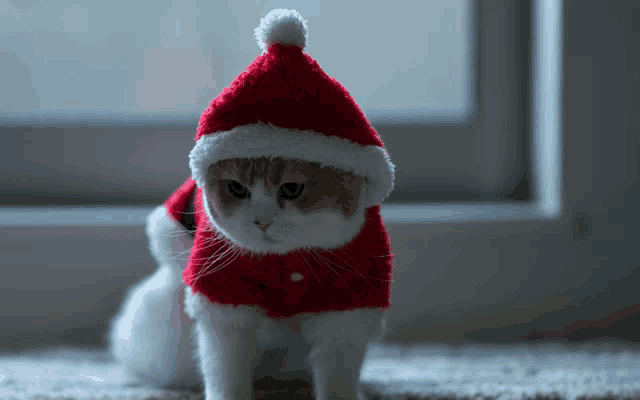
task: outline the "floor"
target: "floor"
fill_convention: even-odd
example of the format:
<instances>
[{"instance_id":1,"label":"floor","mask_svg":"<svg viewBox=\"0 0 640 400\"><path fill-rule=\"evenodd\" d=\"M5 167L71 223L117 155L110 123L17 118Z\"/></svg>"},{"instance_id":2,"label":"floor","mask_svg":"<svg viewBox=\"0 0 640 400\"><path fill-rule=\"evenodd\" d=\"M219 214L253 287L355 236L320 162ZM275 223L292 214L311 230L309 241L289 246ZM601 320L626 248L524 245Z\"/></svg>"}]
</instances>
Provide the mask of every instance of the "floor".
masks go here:
<instances>
[{"instance_id":1,"label":"floor","mask_svg":"<svg viewBox=\"0 0 640 400\"><path fill-rule=\"evenodd\" d=\"M620 341L593 340L574 345L563 342L554 342L511 345L494 345L483 343L469 343L462 345L428 344L412 347L387 344L375 344L370 347L361 375L363 385L371 398L420 398L445 396L504 399L517 399L542 395L546 398L576 399L581 396L603 396L608 393L621 398L635 394L640 399L640 346ZM127 381L120 368L111 362L104 352L59 349L42 352L34 352L0 357L0 399L21 398L110 399L157 398L201 398L201 394L166 390L146 386Z\"/></svg>"}]
</instances>

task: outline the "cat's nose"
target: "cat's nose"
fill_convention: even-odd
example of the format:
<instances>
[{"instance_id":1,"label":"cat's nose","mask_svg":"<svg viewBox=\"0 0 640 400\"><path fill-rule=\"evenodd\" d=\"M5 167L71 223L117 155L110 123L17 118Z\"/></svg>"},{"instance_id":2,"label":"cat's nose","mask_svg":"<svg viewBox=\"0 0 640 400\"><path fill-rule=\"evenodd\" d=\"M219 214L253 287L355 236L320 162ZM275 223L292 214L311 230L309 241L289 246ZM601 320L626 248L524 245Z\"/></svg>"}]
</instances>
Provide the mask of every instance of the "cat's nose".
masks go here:
<instances>
[{"instance_id":1,"label":"cat's nose","mask_svg":"<svg viewBox=\"0 0 640 400\"><path fill-rule=\"evenodd\" d=\"M262 223L264 222L256 219L254 222L262 231L266 231L266 229L274 222Z\"/></svg>"}]
</instances>

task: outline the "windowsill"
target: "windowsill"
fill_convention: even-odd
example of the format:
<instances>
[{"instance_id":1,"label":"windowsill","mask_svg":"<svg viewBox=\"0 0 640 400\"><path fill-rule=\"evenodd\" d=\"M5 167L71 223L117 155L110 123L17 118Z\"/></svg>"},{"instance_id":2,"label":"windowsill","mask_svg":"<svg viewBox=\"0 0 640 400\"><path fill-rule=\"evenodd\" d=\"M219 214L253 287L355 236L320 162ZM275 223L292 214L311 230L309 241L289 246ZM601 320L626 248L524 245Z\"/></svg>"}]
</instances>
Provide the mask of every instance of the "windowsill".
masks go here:
<instances>
[{"instance_id":1,"label":"windowsill","mask_svg":"<svg viewBox=\"0 0 640 400\"><path fill-rule=\"evenodd\" d=\"M0 227L88 226L144 226L146 217L154 207L150 206L107 206L91 207L63 206L55 207L42 206L38 207L0 207ZM525 220L543 220L548 218L538 211L536 203L519 204L499 203L475 203L459 204L448 203L444 204L382 204L382 217L388 223L427 223L510 221Z\"/></svg>"},{"instance_id":2,"label":"windowsill","mask_svg":"<svg viewBox=\"0 0 640 400\"><path fill-rule=\"evenodd\" d=\"M416 204L386 204L382 206L382 215L385 221L391 223L417 223L472 222L511 221L521 220L548 219L545 215L539 212L537 203L532 202L522 204L500 203L470 203Z\"/></svg>"}]
</instances>

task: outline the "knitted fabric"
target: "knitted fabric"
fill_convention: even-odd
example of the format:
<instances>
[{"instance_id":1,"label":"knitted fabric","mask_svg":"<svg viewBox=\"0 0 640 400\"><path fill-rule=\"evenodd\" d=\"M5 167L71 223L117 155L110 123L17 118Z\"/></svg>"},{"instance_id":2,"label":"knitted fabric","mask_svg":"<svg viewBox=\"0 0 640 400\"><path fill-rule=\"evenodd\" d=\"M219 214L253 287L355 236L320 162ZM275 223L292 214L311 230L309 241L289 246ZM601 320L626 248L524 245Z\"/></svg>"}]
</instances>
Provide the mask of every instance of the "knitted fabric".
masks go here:
<instances>
[{"instance_id":1,"label":"knitted fabric","mask_svg":"<svg viewBox=\"0 0 640 400\"><path fill-rule=\"evenodd\" d=\"M328 137L338 136L362 145L384 146L379 136L346 88L333 78L327 75L317 62L298 47L276 44L271 46L267 52L259 56L217 97L212 101L201 117L196 137L196 142L203 136L211 133L228 131L235 127L261 122L269 122L278 127L320 132Z\"/></svg>"}]
</instances>

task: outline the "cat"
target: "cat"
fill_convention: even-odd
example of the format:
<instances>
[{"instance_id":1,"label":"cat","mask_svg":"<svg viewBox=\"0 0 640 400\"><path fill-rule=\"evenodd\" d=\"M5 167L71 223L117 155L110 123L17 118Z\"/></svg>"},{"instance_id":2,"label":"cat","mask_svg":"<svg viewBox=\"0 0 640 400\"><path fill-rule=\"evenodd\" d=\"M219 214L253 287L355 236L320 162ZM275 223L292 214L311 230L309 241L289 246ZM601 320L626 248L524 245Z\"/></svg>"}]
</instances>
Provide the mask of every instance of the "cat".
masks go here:
<instances>
[{"instance_id":1,"label":"cat","mask_svg":"<svg viewBox=\"0 0 640 400\"><path fill-rule=\"evenodd\" d=\"M180 283L188 254L193 242L187 230L169 217L163 205L149 215L146 232L159 268L155 274L133 288L113 326L110 339L112 354L124 364L131 379L148 380L164 386L194 387L203 381L206 400L226 399L252 399L255 380L268 376L282 380L301 379L313 383L316 399L360 399L358 381L368 342L383 339L387 312L374 308L296 314L287 318L270 318L259 307L214 304L205 296ZM236 251L247 251L259 258L263 254L286 254L298 251L332 250L352 241L365 224L366 210L363 199L367 189L367 179L348 172L310 162L275 158L227 159L211 165L207 171L206 187L202 190L204 210L211 227L228 244L230 256ZM335 272L337 266L325 264Z\"/></svg>"}]
</instances>

